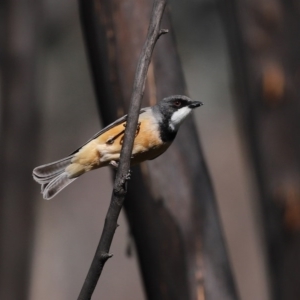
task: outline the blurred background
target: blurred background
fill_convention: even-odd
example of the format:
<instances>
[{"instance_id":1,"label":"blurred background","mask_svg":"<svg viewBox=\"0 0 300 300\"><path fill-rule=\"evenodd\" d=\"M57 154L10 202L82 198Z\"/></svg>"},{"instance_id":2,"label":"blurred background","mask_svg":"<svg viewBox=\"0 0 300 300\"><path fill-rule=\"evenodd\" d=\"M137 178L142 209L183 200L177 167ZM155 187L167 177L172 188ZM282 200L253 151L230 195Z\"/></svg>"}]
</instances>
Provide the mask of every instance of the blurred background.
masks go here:
<instances>
[{"instance_id":1,"label":"blurred background","mask_svg":"<svg viewBox=\"0 0 300 300\"><path fill-rule=\"evenodd\" d=\"M30 170L37 165L56 160L71 152L87 140L102 127L98 113L86 56L80 22L77 2L52 0L36 1L21 1L11 0L0 3L1 23L0 37L1 87L1 146L2 166L1 185L1 257L13 257L14 265L9 264L9 259L1 263L0 278L12 292L20 287L9 286L14 268L28 268L21 258L28 257L30 275L25 283L29 288L29 297L11 297L3 292L1 299L57 299L76 299L97 246L112 190L111 174L109 169L102 169L85 175L51 201L43 201L38 184L33 183L30 172L21 177L23 164ZM271 300L270 285L270 271L267 267L268 246L263 228L264 212L260 207L259 185L256 184L253 157L243 118L247 115L243 105L238 105L239 89L235 86L239 80L233 80L237 70L234 61L242 58L232 50L238 39L232 37L234 23L228 9L250 24L239 27L236 34L246 32L250 36L248 40L253 64L258 52L262 49L264 57L275 57L274 51L267 52L268 46L261 45L274 37L274 29L283 18L279 10L285 8L274 1L266 1L266 27L262 16L257 17L255 7L256 1L241 1L235 6L236 10L230 10L232 2L227 7L210 0L187 1L169 0L170 9L179 51L190 96L204 102L204 106L195 111L195 120L215 190L229 254L238 290L242 300ZM114 255L106 265L94 295L94 299L145 299L135 252L130 258L126 253L128 246L132 245L125 219L122 214L111 250ZM269 89L272 108L280 106L281 74L270 58L266 69L271 75L264 82L275 87ZM298 234L297 204L291 208L296 214L292 219L293 234ZM30 245L28 252L23 252L18 246L23 240ZM16 208L14 199L23 197L22 206ZM257 24L263 24L272 34L259 29ZM298 48L299 38L291 36ZM291 86L292 96L297 95L295 87ZM299 67L294 72L299 80ZM23 151L32 155L23 157ZM11 58L15 58L14 63L8 64ZM25 112L32 107L30 116ZM294 2L289 5L288 9L292 9ZM286 296L285 300L296 298ZM14 114L6 114L13 109ZM30 228L23 233L22 228ZM299 12L299 4L295 4Z\"/></svg>"}]
</instances>

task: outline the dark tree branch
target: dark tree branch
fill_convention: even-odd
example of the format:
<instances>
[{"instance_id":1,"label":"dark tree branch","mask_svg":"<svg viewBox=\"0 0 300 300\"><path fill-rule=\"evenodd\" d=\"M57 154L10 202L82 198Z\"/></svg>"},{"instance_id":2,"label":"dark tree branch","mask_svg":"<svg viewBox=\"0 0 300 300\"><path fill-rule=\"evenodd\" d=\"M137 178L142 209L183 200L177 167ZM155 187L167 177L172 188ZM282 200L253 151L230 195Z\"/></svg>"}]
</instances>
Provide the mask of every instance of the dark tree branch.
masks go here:
<instances>
[{"instance_id":1,"label":"dark tree branch","mask_svg":"<svg viewBox=\"0 0 300 300\"><path fill-rule=\"evenodd\" d=\"M164 9L166 4L166 0L155 0L147 36L137 67L129 111L127 124L124 135L124 143L121 152L120 160L114 184L110 206L108 210L102 234L94 258L78 298L80 300L86 300L91 298L106 261L112 256L109 251L115 231L117 227L117 222L126 194L126 180L127 182L130 166L130 161L140 108L145 86L146 77L152 54L155 44L160 35L167 32L160 30L160 24Z\"/></svg>"}]
</instances>

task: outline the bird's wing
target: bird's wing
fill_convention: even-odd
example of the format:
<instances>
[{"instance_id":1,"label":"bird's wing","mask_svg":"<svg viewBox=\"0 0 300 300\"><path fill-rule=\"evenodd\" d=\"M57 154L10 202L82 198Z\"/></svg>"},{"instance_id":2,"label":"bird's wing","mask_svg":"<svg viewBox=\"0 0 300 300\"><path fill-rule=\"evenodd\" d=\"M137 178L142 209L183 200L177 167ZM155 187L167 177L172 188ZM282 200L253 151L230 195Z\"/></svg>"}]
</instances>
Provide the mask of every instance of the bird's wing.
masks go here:
<instances>
[{"instance_id":1,"label":"bird's wing","mask_svg":"<svg viewBox=\"0 0 300 300\"><path fill-rule=\"evenodd\" d=\"M98 132L91 138L80 147L71 153L69 156L73 155L79 151L80 149L91 141L95 139L102 134L114 127L119 125L127 120L127 114L122 117L118 119L109 125L102 129ZM148 107L141 109L139 114L141 114L145 112L150 108Z\"/></svg>"}]
</instances>

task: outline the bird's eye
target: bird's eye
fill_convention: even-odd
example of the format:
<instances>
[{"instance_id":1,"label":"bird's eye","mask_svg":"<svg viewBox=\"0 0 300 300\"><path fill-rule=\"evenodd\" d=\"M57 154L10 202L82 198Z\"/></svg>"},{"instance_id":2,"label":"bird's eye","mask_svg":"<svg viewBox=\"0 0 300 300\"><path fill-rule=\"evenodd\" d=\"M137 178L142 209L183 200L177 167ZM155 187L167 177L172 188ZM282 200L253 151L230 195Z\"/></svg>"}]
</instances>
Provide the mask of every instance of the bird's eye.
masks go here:
<instances>
[{"instance_id":1,"label":"bird's eye","mask_svg":"<svg viewBox=\"0 0 300 300\"><path fill-rule=\"evenodd\" d=\"M177 100L174 102L174 104L176 107L180 107L181 105L181 101Z\"/></svg>"}]
</instances>

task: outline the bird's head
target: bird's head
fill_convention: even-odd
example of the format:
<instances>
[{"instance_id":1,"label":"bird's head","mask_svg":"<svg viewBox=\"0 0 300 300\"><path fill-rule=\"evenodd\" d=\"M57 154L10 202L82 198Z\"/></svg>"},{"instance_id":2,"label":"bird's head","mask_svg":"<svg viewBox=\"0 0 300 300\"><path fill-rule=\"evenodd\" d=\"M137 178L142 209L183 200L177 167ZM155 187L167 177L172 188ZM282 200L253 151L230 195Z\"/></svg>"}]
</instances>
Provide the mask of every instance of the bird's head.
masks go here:
<instances>
[{"instance_id":1,"label":"bird's head","mask_svg":"<svg viewBox=\"0 0 300 300\"><path fill-rule=\"evenodd\" d=\"M164 118L168 120L168 125L169 129L173 131L177 131L179 127L185 118L191 113L193 109L203 105L203 103L199 101L195 101L186 96L180 95L176 95L165 98L158 103L158 105L160 112L164 117Z\"/></svg>"}]
</instances>

